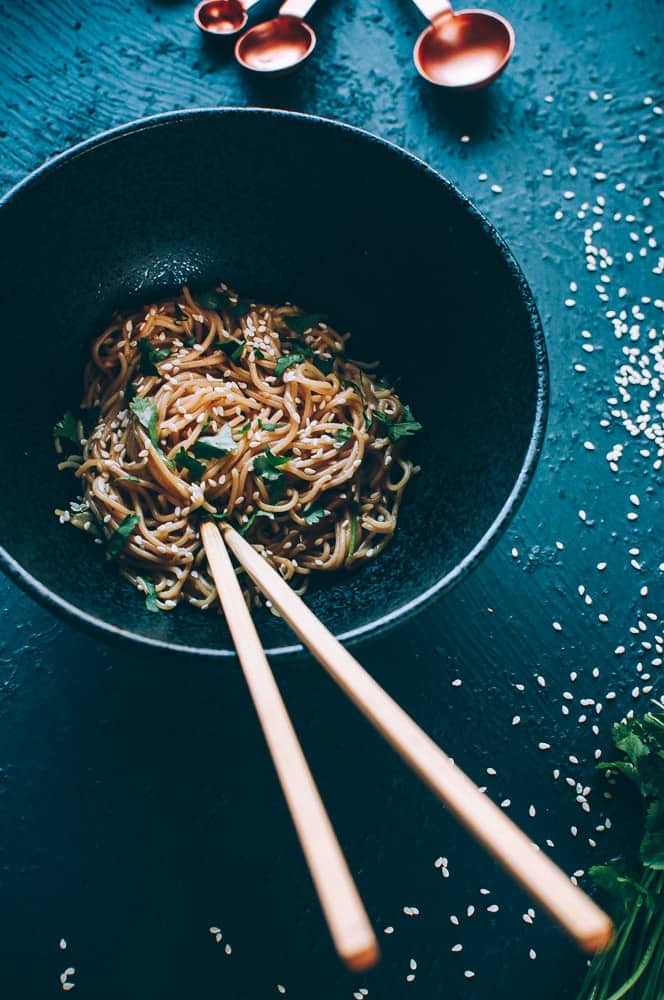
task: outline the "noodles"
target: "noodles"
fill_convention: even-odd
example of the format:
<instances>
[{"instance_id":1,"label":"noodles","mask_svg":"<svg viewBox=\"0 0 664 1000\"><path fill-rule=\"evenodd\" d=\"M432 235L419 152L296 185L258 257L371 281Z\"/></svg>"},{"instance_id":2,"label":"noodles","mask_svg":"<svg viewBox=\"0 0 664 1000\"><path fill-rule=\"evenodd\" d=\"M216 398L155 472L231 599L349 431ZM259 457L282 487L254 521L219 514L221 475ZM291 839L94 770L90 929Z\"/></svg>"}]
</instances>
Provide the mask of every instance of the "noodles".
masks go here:
<instances>
[{"instance_id":1,"label":"noodles","mask_svg":"<svg viewBox=\"0 0 664 1000\"><path fill-rule=\"evenodd\" d=\"M343 356L348 335L337 334L319 315L306 315L291 305L276 307L243 303L224 286L195 296L185 287L181 295L115 319L93 343L85 373L81 420L66 414L53 430L58 451L68 439L75 441L74 452L59 467L73 469L82 486L81 496L58 516L91 533L119 562L122 574L144 593L150 610L169 610L182 600L204 609L217 599L198 531L201 517L229 521L257 547L284 578L305 584L310 573L353 567L378 554L393 536L404 489L415 469L402 454L402 440L420 427L392 389L369 372L376 365L362 365ZM247 597L259 600L248 582Z\"/></svg>"}]
</instances>

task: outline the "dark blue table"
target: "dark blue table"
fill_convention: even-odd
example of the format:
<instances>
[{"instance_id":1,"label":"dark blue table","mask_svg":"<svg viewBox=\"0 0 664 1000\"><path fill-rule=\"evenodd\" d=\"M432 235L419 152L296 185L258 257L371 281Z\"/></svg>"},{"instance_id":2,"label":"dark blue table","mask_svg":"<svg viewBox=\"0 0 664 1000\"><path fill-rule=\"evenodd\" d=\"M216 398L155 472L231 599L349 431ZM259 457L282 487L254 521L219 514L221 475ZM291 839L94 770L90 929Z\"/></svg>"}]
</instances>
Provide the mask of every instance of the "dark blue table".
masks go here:
<instances>
[{"instance_id":1,"label":"dark blue table","mask_svg":"<svg viewBox=\"0 0 664 1000\"><path fill-rule=\"evenodd\" d=\"M504 78L487 93L452 98L427 86L415 74L409 51L422 22L407 0L320 3L312 18L320 35L316 56L293 77L267 81L243 76L225 49L204 42L193 25L189 2L17 0L0 4L0 186L4 189L49 156L92 133L145 114L191 105L271 105L342 118L407 146L459 184L503 232L525 269L542 309L552 368L552 406L546 445L534 484L511 529L484 564L451 595L391 635L362 647L360 657L402 703L570 874L618 850L620 807L605 798L593 763L610 745L610 724L631 708L641 712L661 687L664 548L661 512L662 387L661 340L662 284L656 228L662 221L662 8L657 1L525 4L500 0L517 31L517 52ZM584 961L550 923L485 857L308 660L279 664L280 682L383 945L383 962L375 973L355 979L337 964L237 669L112 650L62 624L2 580L0 650L0 987L3 996L39 1000L60 995L60 974L72 965L77 997L254 1000L274 996L342 1000L367 989L369 1000L406 998L572 998Z\"/></svg>"}]
</instances>

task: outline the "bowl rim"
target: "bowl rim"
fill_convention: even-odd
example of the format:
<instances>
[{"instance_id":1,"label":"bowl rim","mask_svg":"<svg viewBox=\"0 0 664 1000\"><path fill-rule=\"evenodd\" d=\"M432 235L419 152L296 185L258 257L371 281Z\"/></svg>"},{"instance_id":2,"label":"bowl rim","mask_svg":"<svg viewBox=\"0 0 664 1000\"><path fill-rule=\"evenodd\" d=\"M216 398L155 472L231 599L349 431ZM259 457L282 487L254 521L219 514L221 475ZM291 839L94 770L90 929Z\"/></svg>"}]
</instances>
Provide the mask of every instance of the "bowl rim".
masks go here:
<instances>
[{"instance_id":1,"label":"bowl rim","mask_svg":"<svg viewBox=\"0 0 664 1000\"><path fill-rule=\"evenodd\" d=\"M0 211L19 194L68 162L90 151L134 133L166 126L192 118L221 118L228 116L264 117L295 120L321 128L339 131L378 146L410 163L418 172L431 177L477 222L496 247L516 282L528 314L534 347L537 384L534 418L529 443L519 473L505 502L488 528L462 560L428 589L397 608L359 627L337 634L338 640L351 644L376 636L406 620L462 580L491 550L517 511L532 480L543 445L549 402L549 367L541 319L532 291L518 262L502 236L472 201L449 180L419 157L395 143L354 125L316 115L273 108L220 106L183 108L136 119L93 135L45 161L12 186L0 199ZM155 638L122 628L83 610L60 596L26 570L4 547L0 545L0 566L15 583L44 606L87 631L110 640L128 641L136 645L179 654L212 657L235 657L235 650L201 646L192 646ZM302 644L294 643L265 649L268 656L292 655L303 651Z\"/></svg>"}]
</instances>

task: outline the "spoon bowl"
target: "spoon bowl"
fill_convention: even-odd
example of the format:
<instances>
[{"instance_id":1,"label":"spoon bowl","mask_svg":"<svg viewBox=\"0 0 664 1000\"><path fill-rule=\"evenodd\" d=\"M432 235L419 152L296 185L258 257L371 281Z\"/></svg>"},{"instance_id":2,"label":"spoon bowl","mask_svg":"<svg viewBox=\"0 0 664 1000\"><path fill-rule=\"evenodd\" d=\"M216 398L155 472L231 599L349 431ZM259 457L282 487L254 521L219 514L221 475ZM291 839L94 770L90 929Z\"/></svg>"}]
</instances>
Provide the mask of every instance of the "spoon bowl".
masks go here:
<instances>
[{"instance_id":1,"label":"spoon bowl","mask_svg":"<svg viewBox=\"0 0 664 1000\"><path fill-rule=\"evenodd\" d=\"M194 20L200 30L206 34L227 37L236 35L244 29L248 19L248 14L246 8L240 0L202 0L194 10Z\"/></svg>"},{"instance_id":2,"label":"spoon bowl","mask_svg":"<svg viewBox=\"0 0 664 1000\"><path fill-rule=\"evenodd\" d=\"M297 66L310 56L316 44L316 36L314 30L300 17L287 14L281 14L275 18L256 25L249 30L236 42L235 55L240 64L250 71L275 74L283 73Z\"/></svg>"},{"instance_id":3,"label":"spoon bowl","mask_svg":"<svg viewBox=\"0 0 664 1000\"><path fill-rule=\"evenodd\" d=\"M431 23L421 34L415 44L413 55L416 68L423 78L436 85L459 91L475 90L488 85L503 71L514 50L515 34L511 25L504 17L489 11L471 9L455 12L448 9L432 19Z\"/></svg>"}]
</instances>

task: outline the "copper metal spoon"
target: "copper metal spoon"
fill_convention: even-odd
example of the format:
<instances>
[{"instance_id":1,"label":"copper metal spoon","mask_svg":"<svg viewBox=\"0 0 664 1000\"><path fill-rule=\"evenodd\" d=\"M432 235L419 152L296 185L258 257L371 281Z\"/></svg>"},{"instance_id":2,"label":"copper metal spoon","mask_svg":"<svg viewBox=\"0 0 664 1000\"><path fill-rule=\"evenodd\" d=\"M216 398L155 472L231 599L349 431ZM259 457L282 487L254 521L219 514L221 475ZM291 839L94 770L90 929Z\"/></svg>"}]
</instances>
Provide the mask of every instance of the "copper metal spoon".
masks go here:
<instances>
[{"instance_id":1,"label":"copper metal spoon","mask_svg":"<svg viewBox=\"0 0 664 1000\"><path fill-rule=\"evenodd\" d=\"M278 17L255 25L236 41L235 55L240 64L246 68L256 72L277 74L292 69L310 56L316 44L316 36L314 30L303 20L316 0L288 0L280 6Z\"/></svg>"},{"instance_id":2,"label":"copper metal spoon","mask_svg":"<svg viewBox=\"0 0 664 1000\"><path fill-rule=\"evenodd\" d=\"M479 89L491 83L504 69L512 54L515 42L515 33L510 23L503 17L490 11L471 9L454 12L448 0L414 0L415 4L430 24L417 39L413 52L414 63L421 76L435 85L461 91Z\"/></svg>"},{"instance_id":3,"label":"copper metal spoon","mask_svg":"<svg viewBox=\"0 0 664 1000\"><path fill-rule=\"evenodd\" d=\"M246 25L248 18L248 10L258 2L258 0L208 0L201 0L194 12L194 20L198 27L206 34L215 36L232 37L240 33Z\"/></svg>"}]
</instances>

